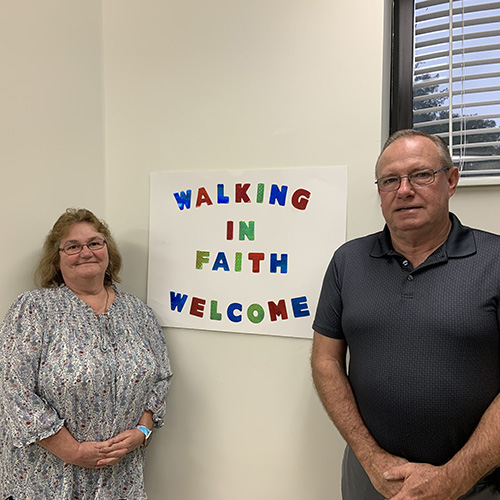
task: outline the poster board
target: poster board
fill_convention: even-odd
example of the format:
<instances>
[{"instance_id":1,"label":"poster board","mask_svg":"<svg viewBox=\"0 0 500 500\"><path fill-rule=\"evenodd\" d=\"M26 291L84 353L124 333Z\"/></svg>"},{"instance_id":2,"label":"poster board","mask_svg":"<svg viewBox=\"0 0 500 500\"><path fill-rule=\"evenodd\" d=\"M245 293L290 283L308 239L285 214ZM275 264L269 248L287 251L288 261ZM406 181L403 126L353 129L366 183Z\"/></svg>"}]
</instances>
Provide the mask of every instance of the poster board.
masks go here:
<instances>
[{"instance_id":1,"label":"poster board","mask_svg":"<svg viewBox=\"0 0 500 500\"><path fill-rule=\"evenodd\" d=\"M147 302L155 311L162 326L195 329L311 338L311 327L324 273L335 249L345 241L346 223L347 167L310 167L298 168L234 171L163 172L151 173L150 237Z\"/></svg>"}]
</instances>

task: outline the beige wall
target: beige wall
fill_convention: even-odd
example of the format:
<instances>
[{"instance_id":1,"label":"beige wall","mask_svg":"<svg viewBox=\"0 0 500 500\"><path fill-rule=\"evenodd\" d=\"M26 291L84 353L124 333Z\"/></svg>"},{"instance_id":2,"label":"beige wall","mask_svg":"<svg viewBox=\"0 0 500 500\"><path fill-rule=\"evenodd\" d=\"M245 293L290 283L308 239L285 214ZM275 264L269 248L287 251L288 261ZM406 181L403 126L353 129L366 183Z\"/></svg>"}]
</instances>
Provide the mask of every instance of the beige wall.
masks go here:
<instances>
[{"instance_id":1,"label":"beige wall","mask_svg":"<svg viewBox=\"0 0 500 500\"><path fill-rule=\"evenodd\" d=\"M125 286L144 299L146 288L149 187L149 172L158 171L295 167L347 164L350 170L348 221L349 237L380 227L372 165L380 147L382 102L384 25L384 2L344 2L293 0L185 2L135 1L109 0L103 3L107 171L106 212L125 253ZM321 408L311 382L309 363L310 340L166 329L175 374L169 404L167 428L156 436L147 471L148 490L153 499L206 500L273 500L326 499L339 498L339 468L343 444Z\"/></svg>"},{"instance_id":2,"label":"beige wall","mask_svg":"<svg viewBox=\"0 0 500 500\"><path fill-rule=\"evenodd\" d=\"M149 172L163 170L201 170L319 166L346 164L349 168L347 238L378 230L382 223L373 178L373 164L386 133L388 43L385 2L369 0L355 2L316 0L201 1L141 0L44 0L0 0L0 57L3 75L0 80L2 207L2 231L8 244L0 245L1 276L0 303L2 315L18 292L31 287L31 273L42 238L56 217L68 206L86 206L108 220L121 246L125 261L123 288L146 299L149 199ZM343 444L319 405L310 380L308 340L171 329L166 330L175 376L169 400L166 428L156 434L149 453L146 477L150 500L268 500L338 500L340 460ZM460 188L451 206L466 224L500 232L498 187Z\"/></svg>"},{"instance_id":3,"label":"beige wall","mask_svg":"<svg viewBox=\"0 0 500 500\"><path fill-rule=\"evenodd\" d=\"M2 281L0 292L0 312L2 316L17 294L32 287L32 270L43 239L55 220L64 209L70 206L85 206L101 214L105 207L103 111L101 1L97 0L76 1L46 0L39 2L32 0L0 0L0 159L1 187L0 205L2 244L0 248L0 274Z\"/></svg>"}]
</instances>

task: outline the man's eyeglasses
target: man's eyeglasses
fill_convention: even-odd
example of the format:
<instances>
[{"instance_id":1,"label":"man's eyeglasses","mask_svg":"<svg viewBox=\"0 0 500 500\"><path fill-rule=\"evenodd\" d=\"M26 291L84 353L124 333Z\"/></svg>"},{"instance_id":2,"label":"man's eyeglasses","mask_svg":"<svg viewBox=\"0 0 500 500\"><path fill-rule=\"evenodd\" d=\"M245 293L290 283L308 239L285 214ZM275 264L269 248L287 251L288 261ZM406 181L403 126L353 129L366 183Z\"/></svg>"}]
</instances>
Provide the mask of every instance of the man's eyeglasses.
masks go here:
<instances>
[{"instance_id":1,"label":"man's eyeglasses","mask_svg":"<svg viewBox=\"0 0 500 500\"><path fill-rule=\"evenodd\" d=\"M106 244L106 240L100 239L96 239L86 244L82 244L72 243L66 245L62 248L57 249L60 251L63 251L67 255L74 255L78 254L83 250L84 245L91 251L97 251L103 248Z\"/></svg>"},{"instance_id":2,"label":"man's eyeglasses","mask_svg":"<svg viewBox=\"0 0 500 500\"><path fill-rule=\"evenodd\" d=\"M381 177L375 181L381 191L386 192L397 191L401 185L401 179L407 178L410 184L415 187L428 185L434 182L436 174L447 170L451 167L444 167L435 171L431 169L426 169L418 170L404 176L392 175Z\"/></svg>"}]
</instances>

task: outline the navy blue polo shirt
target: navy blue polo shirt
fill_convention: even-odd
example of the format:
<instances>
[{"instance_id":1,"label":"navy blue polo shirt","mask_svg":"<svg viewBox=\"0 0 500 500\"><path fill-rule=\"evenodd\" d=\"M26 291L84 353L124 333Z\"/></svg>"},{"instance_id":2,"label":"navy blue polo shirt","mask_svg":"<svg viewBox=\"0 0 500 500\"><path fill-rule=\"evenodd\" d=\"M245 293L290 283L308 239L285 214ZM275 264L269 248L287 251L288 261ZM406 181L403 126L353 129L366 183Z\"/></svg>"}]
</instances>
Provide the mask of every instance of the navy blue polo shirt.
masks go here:
<instances>
[{"instance_id":1,"label":"navy blue polo shirt","mask_svg":"<svg viewBox=\"0 0 500 500\"><path fill-rule=\"evenodd\" d=\"M347 242L336 251L326 272L313 328L320 334L337 339L345 339L349 347L349 379L364 422L383 449L412 461L439 465L448 461L467 441L487 407L500 391L500 341L499 337L500 265L500 236L463 226L451 213L452 228L447 241L415 269L408 260L393 249L387 225L381 232Z\"/></svg>"}]
</instances>

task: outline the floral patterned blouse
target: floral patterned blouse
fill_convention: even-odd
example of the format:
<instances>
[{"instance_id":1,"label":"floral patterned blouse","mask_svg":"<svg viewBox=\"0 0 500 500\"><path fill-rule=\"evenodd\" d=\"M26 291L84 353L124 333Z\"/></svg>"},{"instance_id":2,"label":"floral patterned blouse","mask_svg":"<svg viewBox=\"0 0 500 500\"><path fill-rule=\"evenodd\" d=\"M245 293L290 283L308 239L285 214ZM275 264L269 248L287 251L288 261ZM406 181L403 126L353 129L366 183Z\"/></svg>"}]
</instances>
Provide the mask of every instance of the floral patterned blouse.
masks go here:
<instances>
[{"instance_id":1,"label":"floral patterned blouse","mask_svg":"<svg viewBox=\"0 0 500 500\"><path fill-rule=\"evenodd\" d=\"M134 296L115 289L116 298L105 314L97 314L68 288L63 285L57 288L35 290L21 295L10 308L0 330L0 500L11 496L16 500L91 500L146 499L143 478L145 451L143 446L126 455L116 465L96 470L67 464L35 443L52 435L65 425L76 441L104 441L128 429L134 428L145 410L153 412L154 427L162 427L165 410L165 398L170 385L171 371L163 333L151 309Z\"/></svg>"}]
</instances>

